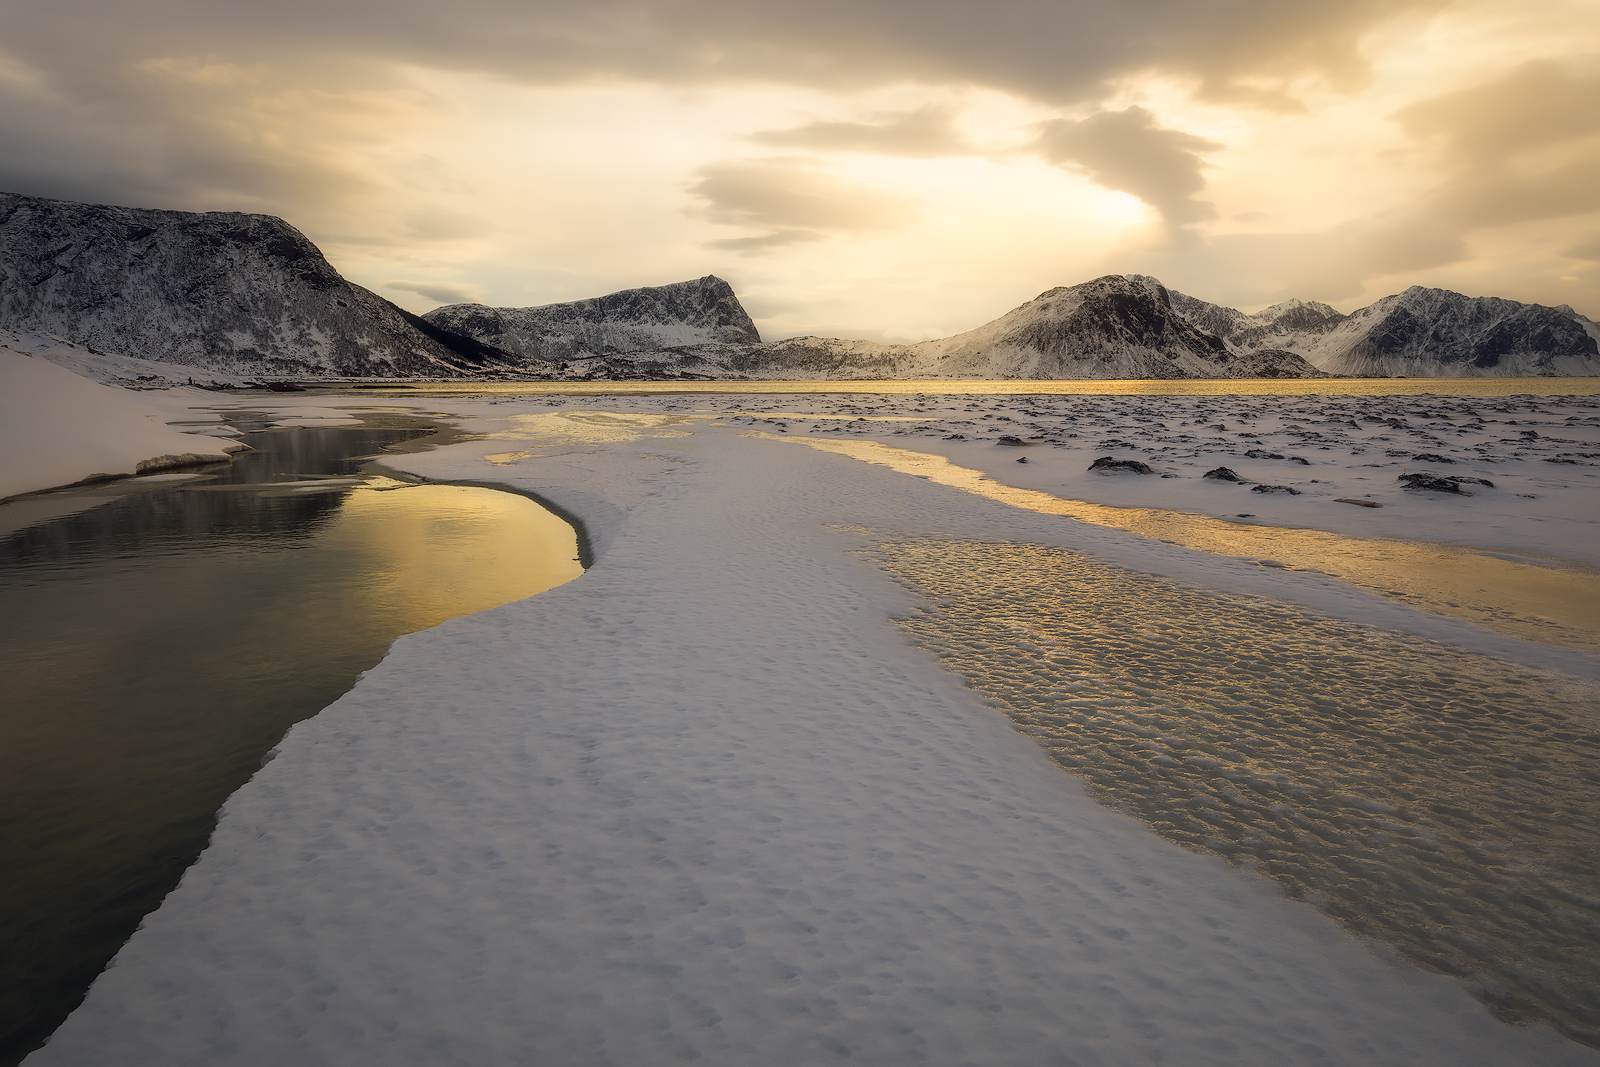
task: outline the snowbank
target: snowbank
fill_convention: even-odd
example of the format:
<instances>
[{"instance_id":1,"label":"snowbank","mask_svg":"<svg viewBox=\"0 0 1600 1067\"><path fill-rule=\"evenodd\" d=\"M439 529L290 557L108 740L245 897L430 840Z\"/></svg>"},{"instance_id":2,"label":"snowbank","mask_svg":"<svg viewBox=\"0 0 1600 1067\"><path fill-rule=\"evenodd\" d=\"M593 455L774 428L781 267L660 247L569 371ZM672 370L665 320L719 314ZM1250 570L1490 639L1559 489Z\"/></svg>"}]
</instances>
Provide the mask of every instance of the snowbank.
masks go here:
<instances>
[{"instance_id":1,"label":"snowbank","mask_svg":"<svg viewBox=\"0 0 1600 1067\"><path fill-rule=\"evenodd\" d=\"M421 476L506 483L552 499L588 522L599 560L582 578L531 599L406 637L344 699L287 734L274 759L227 804L210 847L30 1065L705 1064L1140 1064L1595 1064L1600 1057L1545 1030L1503 1027L1452 981L1409 969L1253 876L1161 841L1139 823L1092 803L1079 784L887 621L915 607L883 573L849 554L863 529L1055 543L1220 587L1315 601L1346 617L1463 635L1472 628L1383 602L1317 575L1272 572L1026 511L835 455L744 435L745 425L617 417L599 434L593 419L564 434L530 415L551 404L451 401L497 437L389 460ZM1514 641L1481 637L1513 657Z\"/></svg>"},{"instance_id":2,"label":"snowbank","mask_svg":"<svg viewBox=\"0 0 1600 1067\"><path fill-rule=\"evenodd\" d=\"M137 394L102 385L49 362L9 348L0 348L0 485L0 499L102 476L114 477L227 458L229 445L214 438L179 432L165 424L169 413Z\"/></svg>"}]
</instances>

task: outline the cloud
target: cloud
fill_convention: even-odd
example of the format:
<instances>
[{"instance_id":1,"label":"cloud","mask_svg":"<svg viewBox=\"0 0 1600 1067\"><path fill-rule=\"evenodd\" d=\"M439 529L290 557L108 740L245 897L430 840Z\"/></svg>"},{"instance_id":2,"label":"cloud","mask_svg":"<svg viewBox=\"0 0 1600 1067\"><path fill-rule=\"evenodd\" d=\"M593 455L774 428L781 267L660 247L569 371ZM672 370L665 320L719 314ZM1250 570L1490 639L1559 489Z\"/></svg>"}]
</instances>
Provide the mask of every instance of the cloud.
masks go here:
<instances>
[{"instance_id":1,"label":"cloud","mask_svg":"<svg viewBox=\"0 0 1600 1067\"><path fill-rule=\"evenodd\" d=\"M1425 219L1396 215L1380 215L1319 230L1292 232L1219 235L1173 248L1152 250L1130 257L1117 267L1154 275L1182 291L1231 306L1255 307L1294 297L1336 301L1362 294L1370 278L1411 275L1459 261L1469 252L1464 239L1453 230Z\"/></svg>"},{"instance_id":2,"label":"cloud","mask_svg":"<svg viewBox=\"0 0 1600 1067\"><path fill-rule=\"evenodd\" d=\"M1046 160L1084 172L1090 179L1107 188L1129 193L1160 211L1170 226L1183 227L1215 217L1213 205L1193 198L1205 187L1203 154L1224 148L1221 144L1177 130L1162 128L1150 112L1139 106L1118 111L1101 111L1081 121L1055 120L1043 124L1040 135L1031 148Z\"/></svg>"},{"instance_id":3,"label":"cloud","mask_svg":"<svg viewBox=\"0 0 1600 1067\"><path fill-rule=\"evenodd\" d=\"M717 240L705 242L705 247L742 254L757 254L797 244L813 242L824 239L824 235L811 230L789 229L758 236Z\"/></svg>"},{"instance_id":4,"label":"cloud","mask_svg":"<svg viewBox=\"0 0 1600 1067\"><path fill-rule=\"evenodd\" d=\"M7 14L7 39L17 55L46 56L53 73L86 86L104 86L134 62L184 62L219 71L318 56L325 64L377 61L554 83L617 77L681 84L759 80L828 87L921 83L986 86L1048 102L1071 102L1097 96L1110 81L1152 70L1195 81L1206 94L1285 100L1289 83L1312 76L1337 84L1357 84L1369 69L1360 49L1364 36L1397 17L1444 8L1447 0L1330 0L1292 5L1270 0L1147 0L1138 4L1111 4L1098 0L991 0L984 4L904 0L666 0L546 0L534 5L505 0L464 0L448 7L427 1L279 0L272 4L220 4L203 0L149 0L132 9L122 0L59 0L51 4L13 4Z\"/></svg>"},{"instance_id":5,"label":"cloud","mask_svg":"<svg viewBox=\"0 0 1600 1067\"><path fill-rule=\"evenodd\" d=\"M714 223L771 230L768 234L712 244L716 247L748 253L771 250L820 237L824 233L855 233L902 228L919 215L917 202L839 178L822 170L815 161L793 157L771 157L758 159L724 161L700 168L688 192L706 202L693 213Z\"/></svg>"},{"instance_id":6,"label":"cloud","mask_svg":"<svg viewBox=\"0 0 1600 1067\"><path fill-rule=\"evenodd\" d=\"M412 213L406 219L408 237L424 240L455 240L481 237L493 232L494 228L487 220L468 214L432 206Z\"/></svg>"},{"instance_id":7,"label":"cloud","mask_svg":"<svg viewBox=\"0 0 1600 1067\"><path fill-rule=\"evenodd\" d=\"M1527 62L1498 78L1467 89L1421 101L1398 111L1393 117L1406 132L1435 150L1448 177L1428 195L1428 210L1464 229L1543 219L1554 219L1600 211L1600 75L1583 75L1552 61Z\"/></svg>"},{"instance_id":8,"label":"cloud","mask_svg":"<svg viewBox=\"0 0 1600 1067\"><path fill-rule=\"evenodd\" d=\"M465 303L476 303L478 298L473 288L453 283L397 280L385 282L385 288L418 294L442 304Z\"/></svg>"},{"instance_id":9,"label":"cloud","mask_svg":"<svg viewBox=\"0 0 1600 1067\"><path fill-rule=\"evenodd\" d=\"M789 129L760 131L751 135L752 140L773 146L931 158L970 154L973 150L954 127L952 109L937 105L928 105L916 110L882 115L876 123L817 121Z\"/></svg>"},{"instance_id":10,"label":"cloud","mask_svg":"<svg viewBox=\"0 0 1600 1067\"><path fill-rule=\"evenodd\" d=\"M620 80L671 86L779 84L840 92L905 84L986 88L1053 104L1096 101L1121 81L1154 73L1191 83L1204 95L1244 94L1272 103L1305 77L1354 84L1367 68L1358 46L1364 36L1393 18L1438 7L1444 0L1330 0L1287 6L1272 0L1152 0L1133 6L1086 0L993 0L986 4L902 0L593 0L463 0L447 9L429 0L277 0L272 4L231 4L197 0L56 0L49 4L7 3L0 53L0 189L153 208L270 210L316 233L382 233L419 240L453 240L469 230L378 222L380 195L405 185L404 165L378 143L441 119L438 107L414 93L416 71L481 75L487 82L589 86ZM767 145L927 156L962 150L948 114L931 108L853 122L821 122L757 135Z\"/></svg>"},{"instance_id":11,"label":"cloud","mask_svg":"<svg viewBox=\"0 0 1600 1067\"><path fill-rule=\"evenodd\" d=\"M1562 254L1570 258L1583 261L1600 262L1600 233L1589 236L1588 238L1566 248L1562 249Z\"/></svg>"}]
</instances>

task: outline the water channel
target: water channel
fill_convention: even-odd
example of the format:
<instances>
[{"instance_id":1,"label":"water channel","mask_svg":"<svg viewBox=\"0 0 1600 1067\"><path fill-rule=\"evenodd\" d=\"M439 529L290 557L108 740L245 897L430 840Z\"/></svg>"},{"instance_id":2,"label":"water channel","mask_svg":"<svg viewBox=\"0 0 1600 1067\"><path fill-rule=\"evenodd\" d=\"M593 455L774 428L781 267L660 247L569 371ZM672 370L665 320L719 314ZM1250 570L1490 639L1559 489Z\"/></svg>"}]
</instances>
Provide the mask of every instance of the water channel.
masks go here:
<instances>
[{"instance_id":1,"label":"water channel","mask_svg":"<svg viewBox=\"0 0 1600 1067\"><path fill-rule=\"evenodd\" d=\"M14 1065L58 1026L142 919L174 886L205 845L223 800L247 780L287 728L339 698L398 636L546 590L581 574L579 534L567 522L528 497L486 488L410 483L388 478L370 462L386 450L409 450L438 428L418 418L370 415L361 426L248 432L249 451L230 465L36 496L0 508L0 657L7 665L0 729L0 851L7 877L0 881L0 1065Z\"/></svg>"}]
</instances>

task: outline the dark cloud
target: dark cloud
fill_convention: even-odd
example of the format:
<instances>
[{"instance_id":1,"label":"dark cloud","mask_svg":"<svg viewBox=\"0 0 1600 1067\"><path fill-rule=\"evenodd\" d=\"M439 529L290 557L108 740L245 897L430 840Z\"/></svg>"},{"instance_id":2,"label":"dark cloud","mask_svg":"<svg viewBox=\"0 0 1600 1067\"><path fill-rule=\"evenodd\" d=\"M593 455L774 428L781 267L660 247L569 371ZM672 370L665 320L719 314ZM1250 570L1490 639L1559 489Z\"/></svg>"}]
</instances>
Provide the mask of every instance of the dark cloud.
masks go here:
<instances>
[{"instance_id":1,"label":"dark cloud","mask_svg":"<svg viewBox=\"0 0 1600 1067\"><path fill-rule=\"evenodd\" d=\"M1448 177L1428 197L1430 213L1464 230L1508 223L1569 217L1600 211L1600 74L1583 74L1553 62L1535 60L1479 86L1426 100L1402 109L1394 117L1405 131L1436 150Z\"/></svg>"},{"instance_id":2,"label":"dark cloud","mask_svg":"<svg viewBox=\"0 0 1600 1067\"><path fill-rule=\"evenodd\" d=\"M274 211L289 203L298 207L297 221L318 213L335 214L371 192L370 178L337 162L339 147L362 139L371 123L370 106L355 103L371 93L327 77L328 88L313 92L297 86L273 86L261 75L228 66L141 61L116 72L98 71L84 84L45 69L8 64L0 53L0 188L37 195L141 207ZM310 71L283 72L287 80Z\"/></svg>"},{"instance_id":3,"label":"dark cloud","mask_svg":"<svg viewBox=\"0 0 1600 1067\"><path fill-rule=\"evenodd\" d=\"M815 239L825 232L849 233L900 228L917 218L919 205L914 201L841 179L819 168L814 161L791 157L725 161L701 168L689 192L705 202L694 213L715 223L768 230L764 235L715 243L714 247L743 252L764 251Z\"/></svg>"},{"instance_id":4,"label":"dark cloud","mask_svg":"<svg viewBox=\"0 0 1600 1067\"><path fill-rule=\"evenodd\" d=\"M417 294L442 304L477 302L478 298L471 287L450 283L432 282L390 281L385 283L385 288Z\"/></svg>"},{"instance_id":5,"label":"dark cloud","mask_svg":"<svg viewBox=\"0 0 1600 1067\"><path fill-rule=\"evenodd\" d=\"M991 88L1050 103L1096 100L1119 78L1156 71L1189 81L1205 96L1245 95L1282 105L1284 79L1317 76L1339 84L1358 82L1366 68L1356 42L1393 16L1439 7L1445 0L1330 0L1290 6L1273 0L1148 0L1126 5L1093 0L897 0L592 0L465 0L445 7L428 0L286 0L250 4L197 0L58 0L0 0L0 188L66 198L181 208L238 208L287 214L312 231L335 231L370 200L372 175L331 163L352 140L393 127L368 111L374 97L404 95L408 68L458 71L545 85L627 78L681 86L761 81L833 89L913 83ZM946 116L935 110L864 123L818 123L791 131L768 131L773 143L928 155L957 148Z\"/></svg>"},{"instance_id":6,"label":"dark cloud","mask_svg":"<svg viewBox=\"0 0 1600 1067\"><path fill-rule=\"evenodd\" d=\"M952 108L929 104L917 110L879 116L877 122L813 122L789 129L761 131L751 135L752 140L775 146L929 158L968 154L974 151L954 127Z\"/></svg>"},{"instance_id":7,"label":"dark cloud","mask_svg":"<svg viewBox=\"0 0 1600 1067\"><path fill-rule=\"evenodd\" d=\"M1373 28L1399 15L1442 8L1446 0L1335 0L1290 5L1272 0L1153 0L1116 4L1095 0L829 0L652 0L465 0L447 7L425 0L278 0L271 4L231 4L205 0L54 0L49 5L7 0L7 39L13 55L34 57L94 95L133 62L154 57L214 57L224 62L278 65L286 56L389 61L542 81L570 81L605 76L700 82L756 79L833 86L919 82L983 85L1057 103L1093 96L1110 78L1156 70L1195 80L1207 94L1272 96L1275 84L1312 75L1342 84L1361 80L1367 69L1358 45Z\"/></svg>"},{"instance_id":8,"label":"dark cloud","mask_svg":"<svg viewBox=\"0 0 1600 1067\"><path fill-rule=\"evenodd\" d=\"M1170 225L1182 227L1216 216L1211 204L1193 199L1204 187L1202 154L1221 149L1222 145L1193 135L1161 127L1150 112L1138 106L1118 111L1102 111L1080 121L1056 120L1044 124L1032 149L1051 162L1078 169L1102 187L1129 193L1156 208Z\"/></svg>"}]
</instances>

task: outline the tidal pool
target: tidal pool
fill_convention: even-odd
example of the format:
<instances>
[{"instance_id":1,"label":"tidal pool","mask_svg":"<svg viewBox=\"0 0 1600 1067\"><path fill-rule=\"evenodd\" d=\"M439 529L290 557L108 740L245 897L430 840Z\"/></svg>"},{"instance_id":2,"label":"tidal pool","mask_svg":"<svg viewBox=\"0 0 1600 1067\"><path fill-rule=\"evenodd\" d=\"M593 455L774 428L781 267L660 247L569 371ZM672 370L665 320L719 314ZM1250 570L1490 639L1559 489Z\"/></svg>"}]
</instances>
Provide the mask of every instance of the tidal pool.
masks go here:
<instances>
[{"instance_id":1,"label":"tidal pool","mask_svg":"<svg viewBox=\"0 0 1600 1067\"><path fill-rule=\"evenodd\" d=\"M338 699L397 636L535 594L581 574L579 535L571 525L530 498L486 488L410 483L383 477L368 460L433 432L420 420L389 417L362 426L256 432L244 438L256 450L195 477L144 479L26 500L30 512L69 511L14 530L0 544L0 657L7 666L0 722L0 850L7 874L0 882L0 1064L14 1064L58 1026L110 958L203 849L224 799L247 780L288 727Z\"/></svg>"},{"instance_id":2,"label":"tidal pool","mask_svg":"<svg viewBox=\"0 0 1600 1067\"><path fill-rule=\"evenodd\" d=\"M1320 616L1272 601L1215 594L1107 565L1070 551L1030 544L883 537L867 553L923 599L924 607L899 623L1108 805L1137 817L1167 839L1252 867L1356 932L1386 942L1415 963L1458 977L1504 1020L1547 1022L1578 1041L1600 1047L1600 703L1595 685L1518 667L1437 643Z\"/></svg>"}]
</instances>

